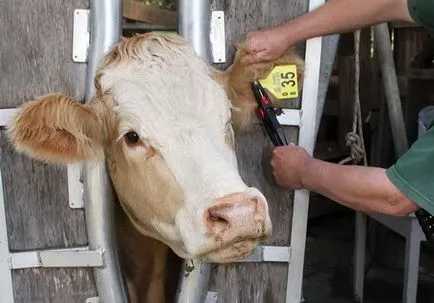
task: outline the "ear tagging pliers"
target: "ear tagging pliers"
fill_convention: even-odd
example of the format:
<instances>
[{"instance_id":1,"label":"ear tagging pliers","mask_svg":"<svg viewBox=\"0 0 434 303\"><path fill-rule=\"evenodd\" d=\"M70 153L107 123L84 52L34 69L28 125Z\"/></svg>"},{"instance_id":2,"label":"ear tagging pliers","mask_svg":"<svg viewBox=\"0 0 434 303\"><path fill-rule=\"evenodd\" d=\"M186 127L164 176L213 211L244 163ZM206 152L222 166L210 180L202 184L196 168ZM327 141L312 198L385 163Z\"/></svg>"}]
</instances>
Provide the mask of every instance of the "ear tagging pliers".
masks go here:
<instances>
[{"instance_id":1,"label":"ear tagging pliers","mask_svg":"<svg viewBox=\"0 0 434 303\"><path fill-rule=\"evenodd\" d=\"M272 142L276 146L289 145L287 140L283 129L281 125L277 119L276 111L271 101L271 99L268 95L265 90L259 82L260 81L255 81L252 83L252 87L258 106L256 113L258 118L263 124Z\"/></svg>"}]
</instances>

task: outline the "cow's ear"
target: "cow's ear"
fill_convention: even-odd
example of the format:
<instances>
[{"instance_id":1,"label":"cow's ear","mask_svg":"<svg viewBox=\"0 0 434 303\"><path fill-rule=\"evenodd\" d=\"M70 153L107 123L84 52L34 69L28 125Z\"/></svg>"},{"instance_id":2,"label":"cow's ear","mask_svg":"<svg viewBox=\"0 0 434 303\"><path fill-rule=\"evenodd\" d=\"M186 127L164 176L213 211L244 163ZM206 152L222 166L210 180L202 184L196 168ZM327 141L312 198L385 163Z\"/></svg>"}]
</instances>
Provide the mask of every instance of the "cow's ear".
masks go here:
<instances>
[{"instance_id":1,"label":"cow's ear","mask_svg":"<svg viewBox=\"0 0 434 303\"><path fill-rule=\"evenodd\" d=\"M33 158L44 161L63 164L100 157L103 153L101 123L100 118L92 107L83 105L71 97L60 94L51 94L23 104L20 108L7 127L7 134L15 148Z\"/></svg>"},{"instance_id":2,"label":"cow's ear","mask_svg":"<svg viewBox=\"0 0 434 303\"><path fill-rule=\"evenodd\" d=\"M243 64L240 59L246 54L244 45L240 43L237 47L237 51L232 65L225 71L219 77L224 86L230 100L233 106L233 120L238 129L245 129L254 116L254 112L257 107L256 101L251 86L252 81L264 78L272 71L275 66L279 65L294 64L297 66L299 88L300 90L304 71L304 62L292 49L280 57L275 60L261 63L251 64Z\"/></svg>"}]
</instances>

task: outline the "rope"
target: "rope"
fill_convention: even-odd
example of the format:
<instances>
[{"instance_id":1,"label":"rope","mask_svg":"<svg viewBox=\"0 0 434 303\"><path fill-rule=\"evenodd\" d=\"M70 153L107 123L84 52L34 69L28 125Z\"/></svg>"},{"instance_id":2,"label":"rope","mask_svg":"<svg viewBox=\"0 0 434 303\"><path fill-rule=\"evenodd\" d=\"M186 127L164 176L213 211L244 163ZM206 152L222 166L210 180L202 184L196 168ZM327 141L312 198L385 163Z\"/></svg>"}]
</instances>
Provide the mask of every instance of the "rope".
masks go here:
<instances>
[{"instance_id":1,"label":"rope","mask_svg":"<svg viewBox=\"0 0 434 303\"><path fill-rule=\"evenodd\" d=\"M363 125L361 111L359 90L360 86L360 30L358 30L354 33L355 61L354 94L353 116L353 120L352 131L348 132L345 137L346 142L346 146L350 147L350 156L346 158L339 162L339 164L343 164L347 163L351 161L355 164L363 160L364 165L367 166L367 159L366 155L364 142L363 137L363 131L362 127Z\"/></svg>"}]
</instances>

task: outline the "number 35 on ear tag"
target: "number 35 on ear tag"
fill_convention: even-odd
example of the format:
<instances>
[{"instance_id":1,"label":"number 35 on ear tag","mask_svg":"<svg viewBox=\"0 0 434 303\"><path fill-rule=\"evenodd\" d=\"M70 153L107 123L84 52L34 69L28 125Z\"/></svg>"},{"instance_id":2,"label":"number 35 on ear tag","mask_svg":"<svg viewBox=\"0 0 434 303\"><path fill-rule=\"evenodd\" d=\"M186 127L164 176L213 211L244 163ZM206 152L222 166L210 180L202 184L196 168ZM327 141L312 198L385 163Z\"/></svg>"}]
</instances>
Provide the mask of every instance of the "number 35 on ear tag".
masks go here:
<instances>
[{"instance_id":1,"label":"number 35 on ear tag","mask_svg":"<svg viewBox=\"0 0 434 303\"><path fill-rule=\"evenodd\" d=\"M275 67L266 78L259 81L261 85L265 88L271 93L278 99L282 99L297 98L298 94L297 67L296 65L281 65Z\"/></svg>"}]
</instances>

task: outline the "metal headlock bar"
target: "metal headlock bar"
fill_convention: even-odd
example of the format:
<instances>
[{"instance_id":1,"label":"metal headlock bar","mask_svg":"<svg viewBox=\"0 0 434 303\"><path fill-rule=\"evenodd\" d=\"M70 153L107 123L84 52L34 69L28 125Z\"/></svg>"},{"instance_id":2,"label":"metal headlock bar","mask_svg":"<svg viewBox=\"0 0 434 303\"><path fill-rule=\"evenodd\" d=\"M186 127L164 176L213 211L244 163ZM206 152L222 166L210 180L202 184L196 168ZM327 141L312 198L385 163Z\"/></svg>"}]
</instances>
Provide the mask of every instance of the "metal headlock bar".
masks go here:
<instances>
[{"instance_id":1,"label":"metal headlock bar","mask_svg":"<svg viewBox=\"0 0 434 303\"><path fill-rule=\"evenodd\" d=\"M210 10L210 0L178 0L178 33L191 45L198 55L202 57L206 62L211 63L210 30L211 11ZM182 274L179 289L178 287L177 300L178 303L201 303L206 301L209 284L210 274L210 264L204 263L195 264L194 268L188 275ZM187 260L184 263L184 272L188 267Z\"/></svg>"},{"instance_id":2,"label":"metal headlock bar","mask_svg":"<svg viewBox=\"0 0 434 303\"><path fill-rule=\"evenodd\" d=\"M11 253L9 250L3 189L4 185L0 176L0 231L0 275L2 279L0 290L2 302L14 303L11 270L15 269L45 267L93 267L97 289L98 297L88 299L88 303L100 301L106 303L114 302L119 303L128 302L117 256L114 215L114 194L104 164L89 163L83 167L84 185L80 183L81 167L74 165L68 166L68 176L69 206L73 208L85 208L89 247L82 247L52 250L45 250ZM78 33L74 40L74 46L85 45L85 49L73 48L73 60L77 62L87 62L87 75L86 80L85 103L90 102L95 95L94 78L99 62L105 53L121 39L121 0L90 0L90 10L75 10L74 15L74 34ZM0 126L5 126L18 109L0 109ZM84 37L78 34L86 35L87 29L90 35L88 46ZM90 20L89 29L85 25Z\"/></svg>"},{"instance_id":3,"label":"metal headlock bar","mask_svg":"<svg viewBox=\"0 0 434 303\"><path fill-rule=\"evenodd\" d=\"M0 286L2 301L13 303L13 293L11 273L13 269L37 267L93 267L99 297L89 298L89 302L128 302L115 247L114 194L104 164L89 163L83 166L84 184L79 181L82 167L68 166L69 205L73 208L85 208L89 247L85 247L57 250L46 250L26 252L10 253L6 228L0 228L0 274L3 280ZM281 262L290 264L288 272L286 302L293 303L302 301L302 285L309 196L309 191L297 190L294 195L294 204L291 241L291 247L260 246L247 258L237 262ZM322 44L322 37L307 40L305 56L306 70L304 79L301 110L284 109L278 120L283 125L300 127L299 144L312 154L314 145L317 120L317 104ZM107 50L119 41L121 34L121 0L92 0L89 13L90 23L90 40L88 54L88 63L85 98L85 103L90 102L95 94L93 80L99 61ZM212 14L210 10L210 0L178 0L179 18L178 31L193 47L199 56L208 62L225 62L225 55L221 43L224 39L210 27L210 21L221 13ZM188 275L183 274L177 296L177 302L188 303L217 302L218 293L208 291L210 272L210 263L195 264L193 271L189 266ZM6 125L17 109L0 109L0 126ZM0 187L0 227L6 227L6 221L3 192L3 187ZM325 0L310 0L309 11L323 4ZM224 28L224 23L218 18L216 25ZM188 261L183 265L187 271Z\"/></svg>"},{"instance_id":4,"label":"metal headlock bar","mask_svg":"<svg viewBox=\"0 0 434 303\"><path fill-rule=\"evenodd\" d=\"M106 169L105 163L85 163L83 168L85 213L88 238L90 249L96 250L104 249L104 267L94 269L95 280L100 301L104 303L119 302L128 302L125 285L124 285L117 255L114 211L115 203L115 196ZM111 47L120 41L121 34L122 6L121 0L91 0L90 13L90 30L91 34L86 84L85 103L91 102L95 95L94 77L100 60Z\"/></svg>"},{"instance_id":5,"label":"metal headlock bar","mask_svg":"<svg viewBox=\"0 0 434 303\"><path fill-rule=\"evenodd\" d=\"M306 234L308 214L309 192L305 190L296 190L294 194L293 216L290 247L282 247L260 246L247 258L236 263L251 262L289 262L286 296L286 303L297 303L302 301L302 287ZM301 110L284 109L283 114L278 116L278 120L282 125L299 127L300 132L298 145L306 149L312 156L315 142L317 125L317 105L319 94L320 71L322 47L322 37L307 40L305 53L306 71L303 86ZM191 43L199 55L209 61L209 35L207 31L209 27L209 0L203 1L198 0L194 1L179 0L179 32L187 41ZM189 303L216 302L218 294L214 292L208 292L208 283L210 271L209 264L200 263L187 275L183 275L178 297L178 302ZM313 10L324 3L324 0L309 0L309 11ZM187 1L190 6L186 6Z\"/></svg>"}]
</instances>

